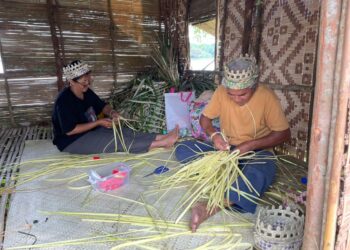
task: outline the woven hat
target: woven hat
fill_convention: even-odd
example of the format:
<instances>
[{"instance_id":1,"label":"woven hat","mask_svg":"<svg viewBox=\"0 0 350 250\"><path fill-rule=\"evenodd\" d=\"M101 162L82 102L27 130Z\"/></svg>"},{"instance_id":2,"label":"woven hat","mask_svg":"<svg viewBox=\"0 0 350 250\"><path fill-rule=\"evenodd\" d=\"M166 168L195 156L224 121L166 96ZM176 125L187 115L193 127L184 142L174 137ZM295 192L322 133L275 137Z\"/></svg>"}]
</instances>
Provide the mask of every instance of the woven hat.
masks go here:
<instances>
[{"instance_id":1,"label":"woven hat","mask_svg":"<svg viewBox=\"0 0 350 250\"><path fill-rule=\"evenodd\" d=\"M63 74L64 76L68 81L79 77L87 73L91 72L91 69L90 69L88 64L79 60L75 60L77 61L74 61L64 67L63 68Z\"/></svg>"},{"instance_id":2,"label":"woven hat","mask_svg":"<svg viewBox=\"0 0 350 250\"><path fill-rule=\"evenodd\" d=\"M257 66L255 58L247 55L241 56L233 60L224 66L224 78L222 84L226 87L230 89L243 89L252 87L254 85L259 74L258 66Z\"/></svg>"}]
</instances>

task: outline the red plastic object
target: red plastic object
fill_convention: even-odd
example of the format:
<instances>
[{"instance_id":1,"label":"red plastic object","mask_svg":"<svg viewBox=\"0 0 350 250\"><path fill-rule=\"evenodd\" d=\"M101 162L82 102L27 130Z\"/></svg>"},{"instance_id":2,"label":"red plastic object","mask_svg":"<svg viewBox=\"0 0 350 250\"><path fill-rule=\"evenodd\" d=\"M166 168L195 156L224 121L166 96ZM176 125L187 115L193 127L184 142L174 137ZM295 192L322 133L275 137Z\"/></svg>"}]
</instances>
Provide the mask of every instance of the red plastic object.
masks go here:
<instances>
[{"instance_id":1,"label":"red plastic object","mask_svg":"<svg viewBox=\"0 0 350 250\"><path fill-rule=\"evenodd\" d=\"M116 189L128 183L129 178L129 174L131 170L130 167L123 163L119 163L116 168L112 170L110 175L103 177L99 175L96 171L92 170L90 170L89 177L89 181L95 189L99 190L104 192Z\"/></svg>"},{"instance_id":2,"label":"red plastic object","mask_svg":"<svg viewBox=\"0 0 350 250\"><path fill-rule=\"evenodd\" d=\"M127 180L129 172L127 171L120 171L117 167L117 169L112 170L112 175L107 177L105 180L99 183L99 187L104 191L108 191L116 189L125 184Z\"/></svg>"}]
</instances>

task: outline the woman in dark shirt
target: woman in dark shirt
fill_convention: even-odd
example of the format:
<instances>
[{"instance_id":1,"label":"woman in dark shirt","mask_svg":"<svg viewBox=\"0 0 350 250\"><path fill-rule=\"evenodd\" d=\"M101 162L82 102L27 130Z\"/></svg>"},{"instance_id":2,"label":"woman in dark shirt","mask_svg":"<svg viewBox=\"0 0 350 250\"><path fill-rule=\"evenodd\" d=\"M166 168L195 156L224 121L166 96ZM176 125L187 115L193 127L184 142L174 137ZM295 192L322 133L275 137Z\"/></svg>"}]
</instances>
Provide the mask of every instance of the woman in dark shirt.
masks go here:
<instances>
[{"instance_id":1,"label":"woman in dark shirt","mask_svg":"<svg viewBox=\"0 0 350 250\"><path fill-rule=\"evenodd\" d=\"M68 85L58 96L55 102L52 118L54 133L54 138L53 142L57 147L61 151L78 154L108 153L118 151L124 151L119 139L117 141L117 148L115 145L112 124L113 119L118 119L118 114L111 106L100 99L89 87L92 82L91 71L88 65L81 61L77 60L69 64L63 68L63 72L68 84ZM170 147L174 145L178 138L178 127L166 135L159 135L152 133L145 133L135 132L128 128L122 128L125 143L130 153L143 153L153 148ZM97 115L102 113L110 118L97 119Z\"/></svg>"}]
</instances>

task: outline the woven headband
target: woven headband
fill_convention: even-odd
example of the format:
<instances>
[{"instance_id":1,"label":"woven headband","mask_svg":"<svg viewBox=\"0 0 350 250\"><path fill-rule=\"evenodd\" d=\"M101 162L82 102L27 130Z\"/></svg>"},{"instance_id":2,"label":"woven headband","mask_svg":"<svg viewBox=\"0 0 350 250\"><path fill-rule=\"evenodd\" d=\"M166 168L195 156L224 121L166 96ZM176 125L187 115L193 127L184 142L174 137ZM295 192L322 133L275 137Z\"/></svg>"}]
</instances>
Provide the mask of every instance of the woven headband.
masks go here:
<instances>
[{"instance_id":1,"label":"woven headband","mask_svg":"<svg viewBox=\"0 0 350 250\"><path fill-rule=\"evenodd\" d=\"M63 68L63 74L64 76L67 80L71 80L79 77L91 71L88 64L87 64L79 60L64 67Z\"/></svg>"},{"instance_id":2,"label":"woven headband","mask_svg":"<svg viewBox=\"0 0 350 250\"><path fill-rule=\"evenodd\" d=\"M235 61L245 61L249 64L248 68L240 70L236 70L232 69L230 70L228 66L224 66L224 78L222 84L226 87L230 89L243 89L251 87L254 85L259 74L258 66L257 66L255 58L246 55L233 60L231 63Z\"/></svg>"}]
</instances>

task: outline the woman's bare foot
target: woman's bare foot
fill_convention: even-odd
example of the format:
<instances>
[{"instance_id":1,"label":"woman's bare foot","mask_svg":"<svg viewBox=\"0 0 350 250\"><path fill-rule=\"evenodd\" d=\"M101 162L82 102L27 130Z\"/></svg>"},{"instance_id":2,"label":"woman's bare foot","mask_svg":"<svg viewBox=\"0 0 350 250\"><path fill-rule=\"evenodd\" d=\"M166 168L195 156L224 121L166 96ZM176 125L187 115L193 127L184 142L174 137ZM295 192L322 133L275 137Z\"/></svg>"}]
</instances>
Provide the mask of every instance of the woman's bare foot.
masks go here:
<instances>
[{"instance_id":1,"label":"woman's bare foot","mask_svg":"<svg viewBox=\"0 0 350 250\"><path fill-rule=\"evenodd\" d=\"M178 137L179 131L179 125L177 124L174 129L169 132L166 136L170 136L174 134L176 134Z\"/></svg>"},{"instance_id":2,"label":"woman's bare foot","mask_svg":"<svg viewBox=\"0 0 350 250\"><path fill-rule=\"evenodd\" d=\"M220 211L220 208L216 208L211 212L210 213L207 209L207 203L203 202L198 202L192 209L190 227L193 233L198 229L199 225L207 219L215 214Z\"/></svg>"},{"instance_id":3,"label":"woman's bare foot","mask_svg":"<svg viewBox=\"0 0 350 250\"><path fill-rule=\"evenodd\" d=\"M173 135L174 134L179 134L179 125L177 124L174 129L169 132L170 133L164 134L159 134L156 136L156 140L159 141L159 140L163 140L168 137Z\"/></svg>"},{"instance_id":4,"label":"woman's bare foot","mask_svg":"<svg viewBox=\"0 0 350 250\"><path fill-rule=\"evenodd\" d=\"M173 130L169 132L163 140L165 143L165 148L168 148L173 146L177 141L179 137L179 127L177 124L176 126Z\"/></svg>"},{"instance_id":5,"label":"woman's bare foot","mask_svg":"<svg viewBox=\"0 0 350 250\"><path fill-rule=\"evenodd\" d=\"M169 148L173 146L175 144L179 137L179 126L177 125L173 130L166 135L157 135L156 139L152 142L149 149L158 148Z\"/></svg>"}]
</instances>

